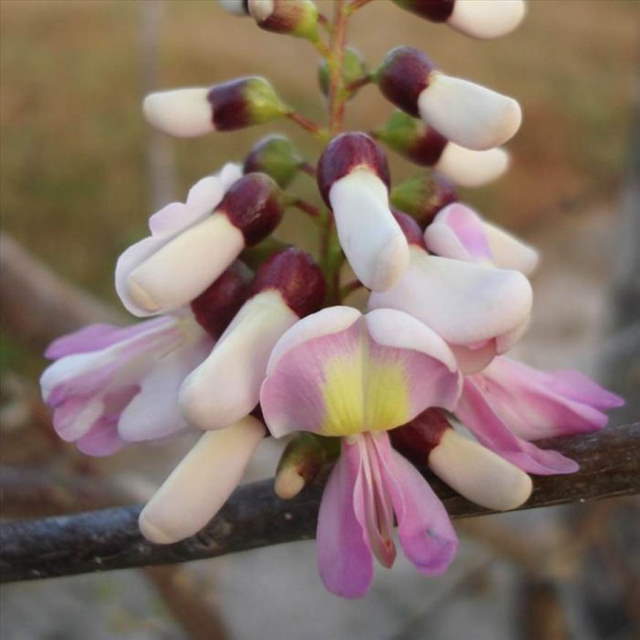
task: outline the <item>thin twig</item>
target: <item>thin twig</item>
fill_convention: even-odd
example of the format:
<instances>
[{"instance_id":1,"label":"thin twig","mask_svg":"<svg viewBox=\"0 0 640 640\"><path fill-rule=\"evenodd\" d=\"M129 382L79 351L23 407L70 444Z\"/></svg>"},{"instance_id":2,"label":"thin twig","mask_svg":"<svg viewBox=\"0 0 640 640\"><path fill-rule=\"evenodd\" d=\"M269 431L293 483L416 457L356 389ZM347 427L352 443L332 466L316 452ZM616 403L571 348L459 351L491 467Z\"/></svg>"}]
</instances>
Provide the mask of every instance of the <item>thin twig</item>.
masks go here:
<instances>
[{"instance_id":1,"label":"thin twig","mask_svg":"<svg viewBox=\"0 0 640 640\"><path fill-rule=\"evenodd\" d=\"M322 486L312 486L290 501L279 500L274 494L271 479L239 487L217 516L196 536L172 545L153 545L141 536L136 522L141 506L120 507L71 516L49 518L40 520L8 523L0 527L0 570L2 581L17 581L149 565L177 563L314 537ZM533 494L521 510L640 493L640 422L632 425L609 428L597 433L550 440L539 444L553 447L578 461L582 467L574 475L535 477ZM491 513L466 500L423 470L426 476L453 518L458 518Z\"/></svg>"},{"instance_id":2,"label":"thin twig","mask_svg":"<svg viewBox=\"0 0 640 640\"><path fill-rule=\"evenodd\" d=\"M295 111L289 111L286 115L290 120L294 122L302 128L317 137L322 138L325 136L323 128L312 120Z\"/></svg>"}]
</instances>

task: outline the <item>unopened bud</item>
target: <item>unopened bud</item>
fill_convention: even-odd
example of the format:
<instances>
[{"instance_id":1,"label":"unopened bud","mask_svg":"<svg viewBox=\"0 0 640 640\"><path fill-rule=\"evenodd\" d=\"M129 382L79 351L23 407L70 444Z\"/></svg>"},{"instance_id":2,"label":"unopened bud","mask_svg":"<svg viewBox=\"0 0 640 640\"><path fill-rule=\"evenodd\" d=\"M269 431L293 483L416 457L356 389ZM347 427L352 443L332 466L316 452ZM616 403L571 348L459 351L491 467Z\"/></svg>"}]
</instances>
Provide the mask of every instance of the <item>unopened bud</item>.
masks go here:
<instances>
[{"instance_id":1,"label":"unopened bud","mask_svg":"<svg viewBox=\"0 0 640 640\"><path fill-rule=\"evenodd\" d=\"M390 198L393 206L410 215L423 225L430 223L439 210L449 204L458 200L454 187L445 179L429 171L425 171L394 186Z\"/></svg>"},{"instance_id":2,"label":"unopened bud","mask_svg":"<svg viewBox=\"0 0 640 640\"><path fill-rule=\"evenodd\" d=\"M403 46L394 49L387 54L376 74L376 80L382 93L395 105L410 115L421 118L426 123L432 126L446 139L469 149L484 150L501 145L516 133L521 123L521 112L519 104L513 99L471 82L446 75L436 69L432 61L422 52L411 47Z\"/></svg>"},{"instance_id":3,"label":"unopened bud","mask_svg":"<svg viewBox=\"0 0 640 640\"><path fill-rule=\"evenodd\" d=\"M251 150L244 162L244 173L261 172L271 176L281 188L286 188L294 178L302 165L303 159L289 139L281 135L273 134L259 141Z\"/></svg>"},{"instance_id":4,"label":"unopened bud","mask_svg":"<svg viewBox=\"0 0 640 640\"><path fill-rule=\"evenodd\" d=\"M448 422L441 411L437 409L428 409L406 425L392 431L391 436L394 446L417 464L427 464L436 475L466 498L481 506L495 510L503 511L513 509L524 503L531 496L532 484L530 477L517 467L478 443L457 433Z\"/></svg>"},{"instance_id":5,"label":"unopened bud","mask_svg":"<svg viewBox=\"0 0 640 640\"><path fill-rule=\"evenodd\" d=\"M288 110L271 85L264 77L252 76L236 79L208 88L185 88L153 93L147 96L143 103L144 115L150 124L166 133L180 137L194 137L214 131L228 131L268 122L286 114Z\"/></svg>"},{"instance_id":6,"label":"unopened bud","mask_svg":"<svg viewBox=\"0 0 640 640\"><path fill-rule=\"evenodd\" d=\"M265 426L252 416L247 416L222 431L205 433L168 477L141 512L139 518L139 527L145 538L156 544L171 544L195 534L207 524L222 507L239 483L254 452L266 434Z\"/></svg>"},{"instance_id":7,"label":"unopened bud","mask_svg":"<svg viewBox=\"0 0 640 640\"><path fill-rule=\"evenodd\" d=\"M369 73L364 59L359 51L351 46L345 49L343 60L343 81L345 88L365 78L369 78ZM327 61L323 59L318 68L318 81L322 92L325 96L329 96L329 69Z\"/></svg>"},{"instance_id":8,"label":"unopened bud","mask_svg":"<svg viewBox=\"0 0 640 640\"><path fill-rule=\"evenodd\" d=\"M507 152L500 148L478 151L467 149L449 141L433 128L401 111L396 111L382 128L375 132L376 137L396 151L418 165L431 166L456 184L466 187L479 187L501 176L508 167L509 159Z\"/></svg>"},{"instance_id":9,"label":"unopened bud","mask_svg":"<svg viewBox=\"0 0 640 640\"><path fill-rule=\"evenodd\" d=\"M306 253L292 248L273 256L258 269L251 290L251 296L243 305L216 344L208 358L187 377L180 390L179 402L186 419L193 425L203 429L216 429L223 428L251 412L258 403L260 387L265 376L269 355L281 335L303 316L317 310L324 300L324 279L320 270Z\"/></svg>"},{"instance_id":10,"label":"unopened bud","mask_svg":"<svg viewBox=\"0 0 640 640\"><path fill-rule=\"evenodd\" d=\"M389 207L388 189L389 173L385 153L366 133L350 132L339 135L330 142L319 160L317 173L318 185L322 196L332 209L341 246L358 279L369 289L380 291L390 288L400 277L408 265L409 255L407 242Z\"/></svg>"},{"instance_id":11,"label":"unopened bud","mask_svg":"<svg viewBox=\"0 0 640 640\"><path fill-rule=\"evenodd\" d=\"M242 177L231 186L212 215L188 228L170 240L154 253L132 270L127 279L128 294L140 308L153 313L171 310L188 303L197 297L228 268L246 246L255 244L272 232L281 220L283 213L282 195L276 183L266 174L253 173Z\"/></svg>"},{"instance_id":12,"label":"unopened bud","mask_svg":"<svg viewBox=\"0 0 640 640\"><path fill-rule=\"evenodd\" d=\"M219 338L249 295L251 282L253 275L250 269L242 262L236 261L211 285L201 294L191 302L191 309L198 323L215 339Z\"/></svg>"},{"instance_id":13,"label":"unopened bud","mask_svg":"<svg viewBox=\"0 0 640 640\"><path fill-rule=\"evenodd\" d=\"M318 8L312 0L248 0L248 10L260 28L269 31L304 38L314 42L319 39L318 26Z\"/></svg>"},{"instance_id":14,"label":"unopened bud","mask_svg":"<svg viewBox=\"0 0 640 640\"><path fill-rule=\"evenodd\" d=\"M402 230L409 245L416 245L426 250L426 247L423 232L419 225L413 217L399 210L393 210L392 212L394 217Z\"/></svg>"},{"instance_id":15,"label":"unopened bud","mask_svg":"<svg viewBox=\"0 0 640 640\"><path fill-rule=\"evenodd\" d=\"M525 0L393 0L397 5L433 22L445 22L457 30L467 35L478 38L487 39L499 37L508 33L515 29L523 19L526 9Z\"/></svg>"},{"instance_id":16,"label":"unopened bud","mask_svg":"<svg viewBox=\"0 0 640 640\"><path fill-rule=\"evenodd\" d=\"M295 435L288 444L281 457L277 469L274 486L275 493L282 499L290 499L294 497L308 484L316 478L324 466L338 458L340 451L340 440L336 438L321 437L310 433L300 433Z\"/></svg>"},{"instance_id":17,"label":"unopened bud","mask_svg":"<svg viewBox=\"0 0 640 640\"><path fill-rule=\"evenodd\" d=\"M218 2L224 10L225 9L228 13L240 16L245 16L249 15L248 4L248 0L218 0Z\"/></svg>"}]
</instances>

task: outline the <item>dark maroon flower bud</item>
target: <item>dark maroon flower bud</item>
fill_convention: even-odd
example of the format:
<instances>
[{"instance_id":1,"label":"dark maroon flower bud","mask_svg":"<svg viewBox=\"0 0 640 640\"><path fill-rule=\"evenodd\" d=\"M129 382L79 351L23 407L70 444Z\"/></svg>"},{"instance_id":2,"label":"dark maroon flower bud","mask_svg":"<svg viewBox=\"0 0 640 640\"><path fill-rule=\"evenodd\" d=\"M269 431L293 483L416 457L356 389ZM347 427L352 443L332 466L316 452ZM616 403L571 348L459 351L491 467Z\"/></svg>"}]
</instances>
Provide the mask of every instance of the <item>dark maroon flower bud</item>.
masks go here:
<instances>
[{"instance_id":1,"label":"dark maroon flower bud","mask_svg":"<svg viewBox=\"0 0 640 640\"><path fill-rule=\"evenodd\" d=\"M234 316L249 296L253 274L251 270L240 261L236 261L211 285L201 294L191 302L191 309L198 323L215 339L220 337Z\"/></svg>"},{"instance_id":2,"label":"dark maroon flower bud","mask_svg":"<svg viewBox=\"0 0 640 640\"><path fill-rule=\"evenodd\" d=\"M455 0L393 0L394 3L401 7L433 22L444 22L450 17L454 7Z\"/></svg>"},{"instance_id":3,"label":"dark maroon flower bud","mask_svg":"<svg viewBox=\"0 0 640 640\"><path fill-rule=\"evenodd\" d=\"M255 295L266 290L274 289L278 291L290 309L299 317L303 317L318 310L321 306L325 297L325 281L322 272L308 253L295 248L289 248L274 255L265 262L258 270L252 286L252 294Z\"/></svg>"},{"instance_id":4,"label":"dark maroon flower bud","mask_svg":"<svg viewBox=\"0 0 640 640\"><path fill-rule=\"evenodd\" d=\"M400 46L389 51L375 75L379 87L384 96L395 105L407 113L415 117L420 117L418 106L418 101L421 94L429 85L429 77L436 67L428 56L417 49L406 46Z\"/></svg>"},{"instance_id":5,"label":"dark maroon flower bud","mask_svg":"<svg viewBox=\"0 0 640 640\"><path fill-rule=\"evenodd\" d=\"M440 209L453 202L459 201L454 187L449 181L437 174L429 171L425 171L394 186L391 192L390 200L394 207L412 216L423 226L429 224Z\"/></svg>"},{"instance_id":6,"label":"dark maroon flower bud","mask_svg":"<svg viewBox=\"0 0 640 640\"><path fill-rule=\"evenodd\" d=\"M182 88L153 93L146 97L143 104L143 111L148 122L166 133L180 137L194 137L214 131L228 131L265 123L285 115L289 110L279 97L272 86L264 77L251 76L235 79L209 88L201 87Z\"/></svg>"},{"instance_id":7,"label":"dark maroon flower bud","mask_svg":"<svg viewBox=\"0 0 640 640\"><path fill-rule=\"evenodd\" d=\"M324 151L318 163L317 174L318 187L326 203L330 206L329 192L334 183L357 169L366 169L378 177L388 188L390 183L389 169L385 153L379 145L368 135L362 132L346 132L332 139Z\"/></svg>"},{"instance_id":8,"label":"dark maroon flower bud","mask_svg":"<svg viewBox=\"0 0 640 640\"><path fill-rule=\"evenodd\" d=\"M441 409L431 408L426 410L408 423L389 432L393 446L411 461L418 465L425 465L432 450L439 445L445 430L452 428Z\"/></svg>"},{"instance_id":9,"label":"dark maroon flower bud","mask_svg":"<svg viewBox=\"0 0 640 640\"><path fill-rule=\"evenodd\" d=\"M403 212L398 210L392 210L393 215L403 232L409 244L418 246L426 250L426 246L421 228L414 218Z\"/></svg>"},{"instance_id":10,"label":"dark maroon flower bud","mask_svg":"<svg viewBox=\"0 0 640 640\"><path fill-rule=\"evenodd\" d=\"M255 244L267 236L277 227L281 220L284 212L281 191L273 179L265 174L261 173L251 173L242 177L231 186L216 210L225 215L234 227L242 232L246 247Z\"/></svg>"}]
</instances>

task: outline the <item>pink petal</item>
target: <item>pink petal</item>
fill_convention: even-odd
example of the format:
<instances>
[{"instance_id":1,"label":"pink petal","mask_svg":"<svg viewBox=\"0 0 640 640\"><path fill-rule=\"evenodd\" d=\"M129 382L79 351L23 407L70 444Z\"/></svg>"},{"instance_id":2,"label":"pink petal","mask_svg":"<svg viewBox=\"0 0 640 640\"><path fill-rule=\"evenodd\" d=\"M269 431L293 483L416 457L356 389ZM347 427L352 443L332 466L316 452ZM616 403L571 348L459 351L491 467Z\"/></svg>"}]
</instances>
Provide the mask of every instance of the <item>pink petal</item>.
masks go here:
<instances>
[{"instance_id":1,"label":"pink petal","mask_svg":"<svg viewBox=\"0 0 640 640\"><path fill-rule=\"evenodd\" d=\"M84 353L101 350L121 341L129 339L151 330L166 323L166 318L158 318L126 327L122 327L106 324L93 324L72 333L62 336L51 342L44 354L46 358L55 360L68 355L79 353Z\"/></svg>"},{"instance_id":2,"label":"pink petal","mask_svg":"<svg viewBox=\"0 0 640 640\"><path fill-rule=\"evenodd\" d=\"M447 569L456 553L458 541L445 508L424 479L414 467L391 447L388 434L376 434L373 439L384 486L391 498L398 523L399 538L405 554L421 573L429 575L439 575Z\"/></svg>"},{"instance_id":3,"label":"pink petal","mask_svg":"<svg viewBox=\"0 0 640 640\"><path fill-rule=\"evenodd\" d=\"M586 377L576 371L546 372L537 370L507 358L497 358L492 365L483 372L477 383L491 399L491 404L510 429L522 437L529 440L593 431L603 428L607 422L607 416L599 410L619 406L623 401L620 397L607 391Z\"/></svg>"},{"instance_id":4,"label":"pink petal","mask_svg":"<svg viewBox=\"0 0 640 640\"><path fill-rule=\"evenodd\" d=\"M525 471L540 475L566 474L575 472L579 467L576 463L556 451L540 449L536 446L516 436L501 419L477 385L473 378L469 377L465 381L462 394L455 413L464 425L473 432L481 443Z\"/></svg>"},{"instance_id":5,"label":"pink petal","mask_svg":"<svg viewBox=\"0 0 640 640\"><path fill-rule=\"evenodd\" d=\"M484 221L470 208L460 203L453 203L440 211L425 231L424 237L428 250L440 256L461 260L470 260L475 261L492 260L492 256L485 230Z\"/></svg>"},{"instance_id":6,"label":"pink petal","mask_svg":"<svg viewBox=\"0 0 640 640\"><path fill-rule=\"evenodd\" d=\"M106 419L102 419L97 422L85 436L76 441L76 446L81 452L91 456L100 457L111 455L125 446L125 442L121 440L117 434L116 426L113 420Z\"/></svg>"},{"instance_id":7,"label":"pink petal","mask_svg":"<svg viewBox=\"0 0 640 640\"><path fill-rule=\"evenodd\" d=\"M354 506L354 490L360 464L357 447L353 447L349 454L343 453L331 473L323 495L318 518L317 539L317 558L319 572L325 586L332 593L347 598L357 598L363 596L369 588L373 577L373 564L371 551L364 537L363 530L356 517Z\"/></svg>"}]
</instances>

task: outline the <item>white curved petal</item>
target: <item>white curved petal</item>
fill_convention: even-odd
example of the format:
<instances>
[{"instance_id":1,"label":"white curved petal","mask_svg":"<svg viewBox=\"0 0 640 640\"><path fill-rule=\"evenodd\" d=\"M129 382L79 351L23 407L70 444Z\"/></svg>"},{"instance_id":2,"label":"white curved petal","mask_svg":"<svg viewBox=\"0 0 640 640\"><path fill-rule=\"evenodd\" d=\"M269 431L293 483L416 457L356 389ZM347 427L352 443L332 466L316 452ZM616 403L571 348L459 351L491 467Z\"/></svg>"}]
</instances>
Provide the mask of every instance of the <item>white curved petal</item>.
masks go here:
<instances>
[{"instance_id":1,"label":"white curved petal","mask_svg":"<svg viewBox=\"0 0 640 640\"><path fill-rule=\"evenodd\" d=\"M383 346L419 351L445 364L450 371L455 371L457 367L455 358L449 347L441 337L427 326L407 313L393 309L376 309L366 314L365 319L370 336L377 343Z\"/></svg>"},{"instance_id":2,"label":"white curved petal","mask_svg":"<svg viewBox=\"0 0 640 640\"><path fill-rule=\"evenodd\" d=\"M449 343L455 345L475 345L509 332L520 325L529 317L532 303L532 291L528 280L519 272L429 255L421 249L411 247L412 257L410 267L397 285L388 291L372 293L369 300L369 308L391 308L405 311L429 326Z\"/></svg>"},{"instance_id":3,"label":"white curved petal","mask_svg":"<svg viewBox=\"0 0 640 640\"><path fill-rule=\"evenodd\" d=\"M488 241L494 258L494 262L498 267L518 270L526 275L528 275L535 271L539 261L539 255L538 251L528 244L521 241L514 236L498 226L485 222L485 229Z\"/></svg>"},{"instance_id":4,"label":"white curved petal","mask_svg":"<svg viewBox=\"0 0 640 640\"><path fill-rule=\"evenodd\" d=\"M212 117L212 109L207 97L209 88L182 88L153 93L146 96L143 102L143 112L146 119L152 126L168 134L180 137L193 137L205 134L215 130Z\"/></svg>"},{"instance_id":5,"label":"white curved petal","mask_svg":"<svg viewBox=\"0 0 640 640\"><path fill-rule=\"evenodd\" d=\"M147 539L157 544L170 544L195 534L218 512L242 478L245 469L253 453L265 434L264 426L253 417L248 416L228 428L220 431L205 433L182 461L178 465L143 509L139 517L139 528Z\"/></svg>"},{"instance_id":6,"label":"white curved petal","mask_svg":"<svg viewBox=\"0 0 640 640\"><path fill-rule=\"evenodd\" d=\"M246 0L218 0L218 3L228 12L235 15L242 16L247 16L246 5Z\"/></svg>"},{"instance_id":7,"label":"white curved petal","mask_svg":"<svg viewBox=\"0 0 640 640\"><path fill-rule=\"evenodd\" d=\"M379 177L367 169L356 169L333 184L330 190L329 197L334 215L340 243L356 275L365 286L373 290L385 290L394 284L406 269L408 262L408 244L403 232L390 211L386 186Z\"/></svg>"},{"instance_id":8,"label":"white curved petal","mask_svg":"<svg viewBox=\"0 0 640 640\"><path fill-rule=\"evenodd\" d=\"M508 152L501 148L494 148L482 151L477 151L460 146L450 141L445 147L439 159L434 168L457 185L470 188L479 187L489 183L500 177L508 168L510 160Z\"/></svg>"},{"instance_id":9,"label":"white curved petal","mask_svg":"<svg viewBox=\"0 0 640 640\"><path fill-rule=\"evenodd\" d=\"M356 322L362 315L356 308L345 306L333 306L321 310L301 319L285 332L275 345L270 356L267 367L267 375L271 373L279 361L287 352L306 341L322 336L340 332L346 329Z\"/></svg>"},{"instance_id":10,"label":"white curved petal","mask_svg":"<svg viewBox=\"0 0 640 640\"><path fill-rule=\"evenodd\" d=\"M456 0L451 15L446 22L457 30L469 36L484 39L496 38L507 34L514 30L521 22L526 12L526 5L524 0Z\"/></svg>"},{"instance_id":11,"label":"white curved petal","mask_svg":"<svg viewBox=\"0 0 640 640\"><path fill-rule=\"evenodd\" d=\"M235 227L225 215L218 213L189 228L166 243L131 270L126 280L124 297L146 313L150 314L173 310L190 302L211 285L237 257L244 247L244 238L240 230Z\"/></svg>"},{"instance_id":12,"label":"white curved petal","mask_svg":"<svg viewBox=\"0 0 640 640\"><path fill-rule=\"evenodd\" d=\"M428 464L432 471L446 483L472 502L489 509L504 511L516 508L526 502L532 492L532 482L528 474L475 441L462 436L452 429L446 429L440 442L429 454Z\"/></svg>"},{"instance_id":13,"label":"white curved petal","mask_svg":"<svg viewBox=\"0 0 640 640\"><path fill-rule=\"evenodd\" d=\"M522 118L521 110L517 101L480 85L458 78L448 76L440 72L433 72L430 77L428 86L421 93L418 100L418 109L423 120L433 127L449 140L469 149L484 150L499 146L508 141L519 129Z\"/></svg>"},{"instance_id":14,"label":"white curved petal","mask_svg":"<svg viewBox=\"0 0 640 640\"><path fill-rule=\"evenodd\" d=\"M160 360L156 365L140 382L141 390L130 402L122 413L118 425L118 433L123 440L133 442L162 438L184 429L188 426L178 406L178 390L191 371L203 361L211 348L211 340L203 333L203 337L193 343L177 349Z\"/></svg>"},{"instance_id":15,"label":"white curved petal","mask_svg":"<svg viewBox=\"0 0 640 640\"><path fill-rule=\"evenodd\" d=\"M278 339L298 320L298 316L287 306L280 293L274 290L266 290L254 296L243 306L219 340L208 358L187 377L180 391L179 401L184 415L189 423L202 429L218 429L226 427L251 411L258 404L260 387L265 376L270 353Z\"/></svg>"}]
</instances>

